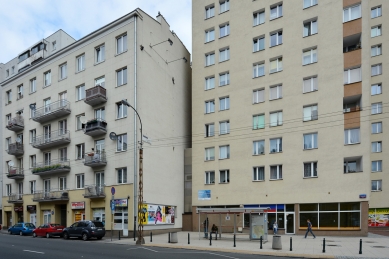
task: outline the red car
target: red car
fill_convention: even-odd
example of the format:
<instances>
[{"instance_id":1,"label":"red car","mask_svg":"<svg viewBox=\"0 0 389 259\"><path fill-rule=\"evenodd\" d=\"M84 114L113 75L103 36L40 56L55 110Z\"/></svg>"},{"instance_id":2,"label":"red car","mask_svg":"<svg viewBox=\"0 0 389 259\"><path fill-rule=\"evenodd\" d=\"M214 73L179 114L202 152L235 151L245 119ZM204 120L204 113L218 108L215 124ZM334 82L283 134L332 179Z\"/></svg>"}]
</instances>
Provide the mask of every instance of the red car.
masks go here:
<instances>
[{"instance_id":1,"label":"red car","mask_svg":"<svg viewBox=\"0 0 389 259\"><path fill-rule=\"evenodd\" d=\"M49 223L40 226L37 228L33 230L33 237L42 236L42 237L47 236L45 237L49 238L53 236L58 236L62 237L62 232L65 227L55 223Z\"/></svg>"}]
</instances>

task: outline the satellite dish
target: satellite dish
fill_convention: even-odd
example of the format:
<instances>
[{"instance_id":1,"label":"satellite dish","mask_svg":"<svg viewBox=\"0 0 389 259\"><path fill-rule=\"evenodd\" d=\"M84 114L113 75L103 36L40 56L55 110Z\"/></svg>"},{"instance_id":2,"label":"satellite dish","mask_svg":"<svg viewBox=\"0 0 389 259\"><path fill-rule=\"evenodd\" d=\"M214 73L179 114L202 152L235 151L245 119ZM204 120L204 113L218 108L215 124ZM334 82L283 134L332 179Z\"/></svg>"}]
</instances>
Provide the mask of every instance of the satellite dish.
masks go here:
<instances>
[{"instance_id":1,"label":"satellite dish","mask_svg":"<svg viewBox=\"0 0 389 259\"><path fill-rule=\"evenodd\" d=\"M88 123L87 122L87 120L85 116L80 116L79 118L81 123L84 124Z\"/></svg>"},{"instance_id":2,"label":"satellite dish","mask_svg":"<svg viewBox=\"0 0 389 259\"><path fill-rule=\"evenodd\" d=\"M12 167L13 165L14 167L14 162L13 161L9 161L8 164L8 165Z\"/></svg>"},{"instance_id":3,"label":"satellite dish","mask_svg":"<svg viewBox=\"0 0 389 259\"><path fill-rule=\"evenodd\" d=\"M17 137L16 140L17 143L21 143L21 141L22 141L20 137Z\"/></svg>"},{"instance_id":4,"label":"satellite dish","mask_svg":"<svg viewBox=\"0 0 389 259\"><path fill-rule=\"evenodd\" d=\"M109 138L112 140L116 140L117 138L117 136L115 132L111 132L109 135Z\"/></svg>"}]
</instances>

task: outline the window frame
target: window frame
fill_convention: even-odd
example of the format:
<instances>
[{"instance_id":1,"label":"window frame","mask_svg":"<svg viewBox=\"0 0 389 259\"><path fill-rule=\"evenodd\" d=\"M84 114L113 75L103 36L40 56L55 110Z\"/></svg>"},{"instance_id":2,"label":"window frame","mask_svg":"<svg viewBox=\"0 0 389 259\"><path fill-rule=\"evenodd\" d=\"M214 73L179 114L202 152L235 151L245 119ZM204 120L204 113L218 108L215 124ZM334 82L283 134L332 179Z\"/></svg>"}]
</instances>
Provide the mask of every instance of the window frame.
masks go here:
<instances>
[{"instance_id":1,"label":"window frame","mask_svg":"<svg viewBox=\"0 0 389 259\"><path fill-rule=\"evenodd\" d=\"M229 96L223 96L225 97L220 97L219 100L219 111L223 111L231 109L230 108L230 100Z\"/></svg>"},{"instance_id":2,"label":"window frame","mask_svg":"<svg viewBox=\"0 0 389 259\"><path fill-rule=\"evenodd\" d=\"M270 40L269 45L270 48L278 46L278 45L282 45L283 43L283 32L282 30L278 30L270 33L270 38L269 36ZM272 41L273 36L275 36L276 42L273 46Z\"/></svg>"},{"instance_id":3,"label":"window frame","mask_svg":"<svg viewBox=\"0 0 389 259\"><path fill-rule=\"evenodd\" d=\"M371 13L371 19L378 18L376 17L381 17L382 15L382 6L380 5L378 6L372 7L371 10L370 15ZM375 12L377 13L373 15L373 12Z\"/></svg>"},{"instance_id":4,"label":"window frame","mask_svg":"<svg viewBox=\"0 0 389 259\"><path fill-rule=\"evenodd\" d=\"M224 47L226 48L219 49L219 63L228 61L229 59L230 61L230 48L228 47Z\"/></svg>"},{"instance_id":5,"label":"window frame","mask_svg":"<svg viewBox=\"0 0 389 259\"><path fill-rule=\"evenodd\" d=\"M85 70L85 53L82 54L76 57L76 73L81 72Z\"/></svg>"},{"instance_id":6,"label":"window frame","mask_svg":"<svg viewBox=\"0 0 389 259\"><path fill-rule=\"evenodd\" d=\"M62 80L66 79L67 77L67 63L62 63L64 64L59 65L59 81Z\"/></svg>"},{"instance_id":7,"label":"window frame","mask_svg":"<svg viewBox=\"0 0 389 259\"><path fill-rule=\"evenodd\" d=\"M220 1L219 4L219 14L225 13L226 12L230 10L229 0L222 0L224 1Z\"/></svg>"},{"instance_id":8,"label":"window frame","mask_svg":"<svg viewBox=\"0 0 389 259\"><path fill-rule=\"evenodd\" d=\"M86 97L86 91L85 84L83 84L76 87L76 102L79 101L81 101L85 99Z\"/></svg>"},{"instance_id":9,"label":"window frame","mask_svg":"<svg viewBox=\"0 0 389 259\"><path fill-rule=\"evenodd\" d=\"M383 112L383 107L382 102L378 102L376 103L372 103L371 106L371 115L382 114Z\"/></svg>"},{"instance_id":10,"label":"window frame","mask_svg":"<svg viewBox=\"0 0 389 259\"><path fill-rule=\"evenodd\" d=\"M222 145L220 146L219 147L219 160L223 160L231 158L230 157L230 145Z\"/></svg>"},{"instance_id":11,"label":"window frame","mask_svg":"<svg viewBox=\"0 0 389 259\"><path fill-rule=\"evenodd\" d=\"M348 129L345 129L344 132L344 145L350 145L359 144L361 143L360 128L352 128ZM356 142L352 142L351 139L351 132L354 130L358 130L358 141ZM347 133L347 142L346 139L346 131Z\"/></svg>"},{"instance_id":12,"label":"window frame","mask_svg":"<svg viewBox=\"0 0 389 259\"><path fill-rule=\"evenodd\" d=\"M317 47L313 47L308 49L303 50L302 62L303 66L310 65L308 64L313 64L318 62L318 52ZM306 53L307 53L309 52L310 61L309 63L305 63L305 57L307 57Z\"/></svg>"},{"instance_id":13,"label":"window frame","mask_svg":"<svg viewBox=\"0 0 389 259\"><path fill-rule=\"evenodd\" d=\"M282 2L277 4L276 4L270 7L270 15L269 20L271 21L276 19L279 18L283 17L283 4ZM272 19L272 12L275 8L276 10L276 17L273 17Z\"/></svg>"},{"instance_id":14,"label":"window frame","mask_svg":"<svg viewBox=\"0 0 389 259\"><path fill-rule=\"evenodd\" d=\"M303 178L316 178L318 177L317 166L318 162L316 161L312 161L310 162L304 162L303 165ZM306 173L305 167L306 165L310 165L310 173L308 176Z\"/></svg>"},{"instance_id":15,"label":"window frame","mask_svg":"<svg viewBox=\"0 0 389 259\"><path fill-rule=\"evenodd\" d=\"M282 84L278 85L270 86L269 97L269 99L270 101L275 100L282 99L283 97ZM273 89L276 88L276 98L272 98L272 89Z\"/></svg>"},{"instance_id":16,"label":"window frame","mask_svg":"<svg viewBox=\"0 0 389 259\"><path fill-rule=\"evenodd\" d=\"M382 36L382 25L376 25L372 27L371 28L371 38L373 38L377 37Z\"/></svg>"},{"instance_id":17,"label":"window frame","mask_svg":"<svg viewBox=\"0 0 389 259\"><path fill-rule=\"evenodd\" d=\"M263 24L264 24L266 19L265 14L265 10L263 9L258 11L257 11L253 13L253 27ZM261 17L263 17L263 22L261 22ZM263 15L263 16L260 15L264 14Z\"/></svg>"},{"instance_id":18,"label":"window frame","mask_svg":"<svg viewBox=\"0 0 389 259\"><path fill-rule=\"evenodd\" d=\"M30 89L30 94L35 93L37 91L36 84L36 77L35 77L31 79L30 78L30 82L29 86L30 84L29 91Z\"/></svg>"},{"instance_id":19,"label":"window frame","mask_svg":"<svg viewBox=\"0 0 389 259\"><path fill-rule=\"evenodd\" d=\"M118 135L117 134L116 145L116 152L124 152L128 150L128 137L127 133L122 134Z\"/></svg>"},{"instance_id":20,"label":"window frame","mask_svg":"<svg viewBox=\"0 0 389 259\"><path fill-rule=\"evenodd\" d=\"M307 37L312 36L316 34L318 34L318 20L319 19L316 18L303 22L303 37ZM305 33L306 31L305 29L306 27L307 24L309 27L307 33Z\"/></svg>"},{"instance_id":21,"label":"window frame","mask_svg":"<svg viewBox=\"0 0 389 259\"><path fill-rule=\"evenodd\" d=\"M257 89L253 90L253 104L256 104L265 102L265 88L260 88L262 89ZM260 98L261 97L263 98Z\"/></svg>"},{"instance_id":22,"label":"window frame","mask_svg":"<svg viewBox=\"0 0 389 259\"><path fill-rule=\"evenodd\" d=\"M204 161L214 161L215 159L215 147L208 147L204 149L205 152Z\"/></svg>"},{"instance_id":23,"label":"window frame","mask_svg":"<svg viewBox=\"0 0 389 259\"><path fill-rule=\"evenodd\" d=\"M310 3L307 7L305 4L307 0L305 0L303 0L303 9L306 9L313 6L318 5L318 1L317 0L308 0L309 1L310 1Z\"/></svg>"},{"instance_id":24,"label":"window frame","mask_svg":"<svg viewBox=\"0 0 389 259\"><path fill-rule=\"evenodd\" d=\"M76 160L80 160L84 159L85 155L85 143L83 143L75 145L76 150L75 154L76 156Z\"/></svg>"},{"instance_id":25,"label":"window frame","mask_svg":"<svg viewBox=\"0 0 389 259\"><path fill-rule=\"evenodd\" d=\"M209 101L205 101L205 114L207 114L214 113L215 111L215 100L207 100Z\"/></svg>"},{"instance_id":26,"label":"window frame","mask_svg":"<svg viewBox=\"0 0 389 259\"><path fill-rule=\"evenodd\" d=\"M273 138L269 139L269 152L270 154L281 153L283 152L283 148L282 137L277 137L279 138ZM275 145L276 145L275 147L277 148L273 149L272 148L272 142L274 145L274 141L276 141Z\"/></svg>"},{"instance_id":27,"label":"window frame","mask_svg":"<svg viewBox=\"0 0 389 259\"><path fill-rule=\"evenodd\" d=\"M264 155L265 153L265 140L257 140L253 141L253 156ZM262 146L262 150L261 148Z\"/></svg>"},{"instance_id":28,"label":"window frame","mask_svg":"<svg viewBox=\"0 0 389 259\"><path fill-rule=\"evenodd\" d=\"M127 118L128 114L128 110L126 105L125 105L121 102L117 102L116 105L116 119L122 119Z\"/></svg>"},{"instance_id":29,"label":"window frame","mask_svg":"<svg viewBox=\"0 0 389 259\"><path fill-rule=\"evenodd\" d=\"M371 125L371 134L381 134L383 131L383 125L381 121L379 122L372 122ZM377 131L372 130L374 129L375 127Z\"/></svg>"},{"instance_id":30,"label":"window frame","mask_svg":"<svg viewBox=\"0 0 389 259\"><path fill-rule=\"evenodd\" d=\"M266 124L265 121L265 114L263 113L261 114L257 114L253 115L253 130L264 129ZM262 119L263 123L263 124L260 123ZM263 119L261 118L262 116L263 118Z\"/></svg>"},{"instance_id":31,"label":"window frame","mask_svg":"<svg viewBox=\"0 0 389 259\"><path fill-rule=\"evenodd\" d=\"M230 75L229 71L227 72L219 73L219 87L225 86L230 84ZM222 81L222 78L226 77L224 78L226 78L225 81ZM223 85L222 82L225 82Z\"/></svg>"},{"instance_id":32,"label":"window frame","mask_svg":"<svg viewBox=\"0 0 389 259\"><path fill-rule=\"evenodd\" d=\"M260 51L265 50L265 37L264 35L262 36L258 36L260 37L253 38L253 53L259 52ZM261 47L261 42L263 42L263 48L259 48Z\"/></svg>"},{"instance_id":33,"label":"window frame","mask_svg":"<svg viewBox=\"0 0 389 259\"><path fill-rule=\"evenodd\" d=\"M116 55L122 54L128 50L128 41L127 32L116 37L115 39Z\"/></svg>"},{"instance_id":34,"label":"window frame","mask_svg":"<svg viewBox=\"0 0 389 259\"><path fill-rule=\"evenodd\" d=\"M253 169L253 173L252 177L253 175L252 181L255 182L261 182L265 181L265 167L263 166L254 166ZM260 172L260 169L262 169L262 172ZM262 177L259 176L261 175ZM260 179L261 178L263 179Z\"/></svg>"},{"instance_id":35,"label":"window frame","mask_svg":"<svg viewBox=\"0 0 389 259\"><path fill-rule=\"evenodd\" d=\"M281 56L282 57L275 58L270 60L269 74L271 74L283 71L283 57ZM272 71L272 63L274 62L276 63L276 67L275 69L277 70Z\"/></svg>"},{"instance_id":36,"label":"window frame","mask_svg":"<svg viewBox=\"0 0 389 259\"><path fill-rule=\"evenodd\" d=\"M362 17L361 4L362 3L357 3L359 4L352 5L345 8L343 8L343 23L348 22L359 19ZM355 8L353 7L357 7L359 8L358 12L359 10L359 16L355 18L351 19L351 15L352 11L351 13L352 8ZM347 17L345 17L345 13L346 9L348 13L348 19L344 19Z\"/></svg>"},{"instance_id":37,"label":"window frame","mask_svg":"<svg viewBox=\"0 0 389 259\"><path fill-rule=\"evenodd\" d=\"M224 170L219 170L219 184L226 184L230 183L230 170L226 169L222 169ZM221 181L222 179L221 175L224 174L224 178L225 180L223 182Z\"/></svg>"},{"instance_id":38,"label":"window frame","mask_svg":"<svg viewBox=\"0 0 389 259\"><path fill-rule=\"evenodd\" d=\"M372 153L381 153L382 151L382 141L374 141L371 143L371 147Z\"/></svg>"},{"instance_id":39,"label":"window frame","mask_svg":"<svg viewBox=\"0 0 389 259\"><path fill-rule=\"evenodd\" d=\"M318 133L316 132L312 132L314 133L307 133L303 134L303 150L308 150L317 149L318 147ZM310 137L311 138L310 142L314 144L311 146L305 143L306 137Z\"/></svg>"},{"instance_id":40,"label":"window frame","mask_svg":"<svg viewBox=\"0 0 389 259\"><path fill-rule=\"evenodd\" d=\"M215 88L215 77L214 75L212 76L206 77L205 80L205 90L210 90Z\"/></svg>"},{"instance_id":41,"label":"window frame","mask_svg":"<svg viewBox=\"0 0 389 259\"><path fill-rule=\"evenodd\" d=\"M373 173L378 172L382 172L382 160L373 160L375 161L371 161L371 172Z\"/></svg>"},{"instance_id":42,"label":"window frame","mask_svg":"<svg viewBox=\"0 0 389 259\"><path fill-rule=\"evenodd\" d=\"M382 55L382 44L376 44L378 45L371 46L371 57L374 57ZM373 54L373 52L374 50L375 54Z\"/></svg>"},{"instance_id":43,"label":"window frame","mask_svg":"<svg viewBox=\"0 0 389 259\"><path fill-rule=\"evenodd\" d=\"M205 43L211 42L215 40L215 30L214 28L210 28L212 29L205 30Z\"/></svg>"},{"instance_id":44,"label":"window frame","mask_svg":"<svg viewBox=\"0 0 389 259\"><path fill-rule=\"evenodd\" d=\"M127 67L124 67L117 70L116 71L116 87L119 87L127 84L128 82L128 74ZM119 82L119 78L120 76L120 80Z\"/></svg>"},{"instance_id":45,"label":"window frame","mask_svg":"<svg viewBox=\"0 0 389 259\"><path fill-rule=\"evenodd\" d=\"M215 56L216 58L215 52L212 52L205 54L205 67L211 66L215 64Z\"/></svg>"},{"instance_id":46,"label":"window frame","mask_svg":"<svg viewBox=\"0 0 389 259\"><path fill-rule=\"evenodd\" d=\"M270 165L270 175L269 179L272 181L277 180L283 180L282 164L279 164L275 165ZM272 178L272 168L276 167L274 168L276 168L276 178Z\"/></svg>"},{"instance_id":47,"label":"window frame","mask_svg":"<svg viewBox=\"0 0 389 259\"><path fill-rule=\"evenodd\" d=\"M209 124L205 124L205 137L214 137L215 135L215 124L213 123L207 123Z\"/></svg>"},{"instance_id":48,"label":"window frame","mask_svg":"<svg viewBox=\"0 0 389 259\"><path fill-rule=\"evenodd\" d=\"M205 20L209 19L215 16L215 5L213 4L211 5L210 5L206 7L205 8Z\"/></svg>"},{"instance_id":49,"label":"window frame","mask_svg":"<svg viewBox=\"0 0 389 259\"><path fill-rule=\"evenodd\" d=\"M205 171L205 185L208 185L215 184L215 171ZM212 179L212 175L213 177L213 182Z\"/></svg>"},{"instance_id":50,"label":"window frame","mask_svg":"<svg viewBox=\"0 0 389 259\"><path fill-rule=\"evenodd\" d=\"M220 121L219 124L219 135L225 135L230 133L230 121L228 120L224 120L226 121ZM223 127L223 131L222 129Z\"/></svg>"},{"instance_id":51,"label":"window frame","mask_svg":"<svg viewBox=\"0 0 389 259\"><path fill-rule=\"evenodd\" d=\"M374 192L382 191L382 179L378 180L371 180L371 191ZM377 189L374 190L373 187L373 182L376 182Z\"/></svg>"},{"instance_id":52,"label":"window frame","mask_svg":"<svg viewBox=\"0 0 389 259\"><path fill-rule=\"evenodd\" d=\"M98 64L105 61L105 44L101 44L103 45L100 45L96 47L95 48L95 64Z\"/></svg>"},{"instance_id":53,"label":"window frame","mask_svg":"<svg viewBox=\"0 0 389 259\"><path fill-rule=\"evenodd\" d=\"M371 66L371 74L372 78L374 76L382 75L382 63L378 64L375 64ZM374 69L374 74L373 72Z\"/></svg>"},{"instance_id":54,"label":"window frame","mask_svg":"<svg viewBox=\"0 0 389 259\"><path fill-rule=\"evenodd\" d=\"M283 111L281 110L277 111L275 111L269 112L269 118L270 120L269 127L273 127L282 126L283 124ZM276 115L276 121L275 124L273 120Z\"/></svg>"},{"instance_id":55,"label":"window frame","mask_svg":"<svg viewBox=\"0 0 389 259\"><path fill-rule=\"evenodd\" d=\"M42 74L44 75L43 78L43 88L47 87L51 85L51 70L47 71Z\"/></svg>"},{"instance_id":56,"label":"window frame","mask_svg":"<svg viewBox=\"0 0 389 259\"><path fill-rule=\"evenodd\" d=\"M123 167L121 168L117 168L116 170L117 184L127 184L128 182L127 171L127 167Z\"/></svg>"},{"instance_id":57,"label":"window frame","mask_svg":"<svg viewBox=\"0 0 389 259\"><path fill-rule=\"evenodd\" d=\"M77 174L75 175L76 185L76 189L84 189L85 187L85 174L83 173L81 174Z\"/></svg>"},{"instance_id":58,"label":"window frame","mask_svg":"<svg viewBox=\"0 0 389 259\"><path fill-rule=\"evenodd\" d=\"M371 96L378 95L382 94L382 84L380 83L375 84L371 85Z\"/></svg>"},{"instance_id":59,"label":"window frame","mask_svg":"<svg viewBox=\"0 0 389 259\"><path fill-rule=\"evenodd\" d=\"M226 24L219 25L219 39L222 38L226 37L230 35L230 24L228 23L224 23Z\"/></svg>"}]
</instances>

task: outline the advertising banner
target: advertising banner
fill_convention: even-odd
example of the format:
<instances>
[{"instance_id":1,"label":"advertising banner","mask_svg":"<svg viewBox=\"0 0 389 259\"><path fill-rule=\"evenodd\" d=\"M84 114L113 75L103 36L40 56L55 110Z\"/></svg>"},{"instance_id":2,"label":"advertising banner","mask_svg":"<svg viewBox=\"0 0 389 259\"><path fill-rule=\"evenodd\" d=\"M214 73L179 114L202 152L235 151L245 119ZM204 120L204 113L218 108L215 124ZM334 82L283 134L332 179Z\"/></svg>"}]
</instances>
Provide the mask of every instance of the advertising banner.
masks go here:
<instances>
[{"instance_id":1,"label":"advertising banner","mask_svg":"<svg viewBox=\"0 0 389 259\"><path fill-rule=\"evenodd\" d=\"M174 224L175 222L175 208L174 206L170 206L151 204L143 204L141 215L139 215L139 220L142 220L143 225L155 225L170 224Z\"/></svg>"},{"instance_id":2,"label":"advertising banner","mask_svg":"<svg viewBox=\"0 0 389 259\"><path fill-rule=\"evenodd\" d=\"M375 209L369 209L368 226L373 227L389 227L389 208L379 208Z\"/></svg>"},{"instance_id":3,"label":"advertising banner","mask_svg":"<svg viewBox=\"0 0 389 259\"><path fill-rule=\"evenodd\" d=\"M211 200L211 190L198 190L198 200Z\"/></svg>"},{"instance_id":4,"label":"advertising banner","mask_svg":"<svg viewBox=\"0 0 389 259\"><path fill-rule=\"evenodd\" d=\"M74 209L84 209L85 207L85 202L72 202L71 204L71 208Z\"/></svg>"}]
</instances>

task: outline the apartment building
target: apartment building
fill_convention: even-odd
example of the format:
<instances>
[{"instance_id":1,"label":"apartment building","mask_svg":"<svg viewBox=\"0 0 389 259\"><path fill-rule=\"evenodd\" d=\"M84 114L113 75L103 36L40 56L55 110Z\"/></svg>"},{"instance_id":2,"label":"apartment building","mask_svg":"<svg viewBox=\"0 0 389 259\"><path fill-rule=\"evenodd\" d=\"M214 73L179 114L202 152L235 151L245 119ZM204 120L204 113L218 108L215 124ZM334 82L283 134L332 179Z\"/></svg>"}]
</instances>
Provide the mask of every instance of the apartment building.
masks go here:
<instances>
[{"instance_id":1,"label":"apartment building","mask_svg":"<svg viewBox=\"0 0 389 259\"><path fill-rule=\"evenodd\" d=\"M385 115L387 107L388 93L385 89L385 84L388 80L387 65L384 48L389 39L385 17L389 12L389 3L381 0L290 0L286 1L270 0L237 1L233 0L201 0L192 2L193 35L192 150L192 210L199 208L242 208L269 207L267 221L269 225L277 220L280 234L303 234L307 226L307 218L311 220L316 235L338 235L367 236L368 226L381 226L388 225L389 204L386 198L389 190L388 164L383 159L389 155L383 144L389 122ZM250 228L250 214L244 214L237 218L238 227ZM231 231L232 221L227 217L221 221L223 231ZM209 214L209 224L219 223L219 218ZM198 227L198 214L193 213L193 226Z\"/></svg>"},{"instance_id":2,"label":"apartment building","mask_svg":"<svg viewBox=\"0 0 389 259\"><path fill-rule=\"evenodd\" d=\"M20 54L17 62L18 72L10 78L6 76L1 84L1 91L5 102L1 107L4 128L2 134L5 150L2 163L4 189L2 194L4 226L9 226L18 221L32 222L37 225L49 222L56 222L67 226L80 219L102 220L107 230L123 230L124 234L136 228L138 190L139 150L143 142L143 171L144 229L163 230L181 228L184 203L184 151L191 143L183 142L177 145L172 140L178 136L190 135L191 130L190 119L187 115L191 108L191 78L190 55L188 51L161 14L154 19L140 9L135 10L76 41L69 42L37 63L26 68L21 63L34 63L33 47ZM38 52L51 52L52 40L44 40ZM138 112L139 118L131 106Z\"/></svg>"}]
</instances>

